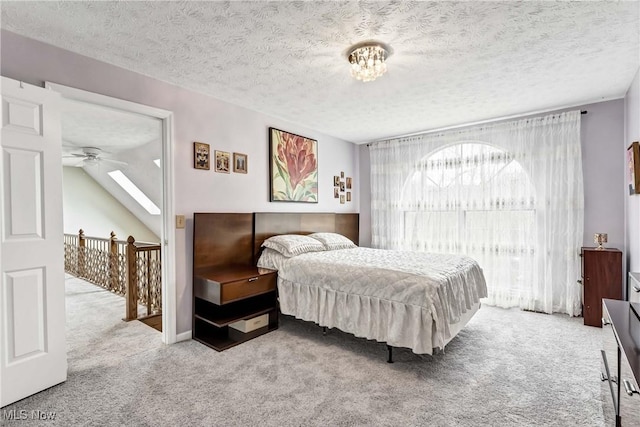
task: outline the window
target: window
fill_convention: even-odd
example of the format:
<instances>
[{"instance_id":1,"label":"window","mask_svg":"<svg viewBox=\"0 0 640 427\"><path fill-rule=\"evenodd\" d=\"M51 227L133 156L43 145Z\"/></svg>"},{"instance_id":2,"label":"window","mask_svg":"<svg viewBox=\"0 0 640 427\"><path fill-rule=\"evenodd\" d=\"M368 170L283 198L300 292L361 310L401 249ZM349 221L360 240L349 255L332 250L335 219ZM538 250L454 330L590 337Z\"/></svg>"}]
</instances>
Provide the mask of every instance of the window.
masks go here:
<instances>
[{"instance_id":1,"label":"window","mask_svg":"<svg viewBox=\"0 0 640 427\"><path fill-rule=\"evenodd\" d=\"M152 215L160 215L161 211L136 185L119 170L111 171L107 174L126 191L129 195Z\"/></svg>"},{"instance_id":2,"label":"window","mask_svg":"<svg viewBox=\"0 0 640 427\"><path fill-rule=\"evenodd\" d=\"M528 174L518 162L506 151L481 142L462 142L437 150L419 161L414 171L405 182L400 203L404 212L404 235L407 248L421 251L466 254L477 260L483 268L489 287L490 301L493 295L516 305L521 298L526 298L532 282L536 250L535 215L535 192Z\"/></svg>"}]
</instances>

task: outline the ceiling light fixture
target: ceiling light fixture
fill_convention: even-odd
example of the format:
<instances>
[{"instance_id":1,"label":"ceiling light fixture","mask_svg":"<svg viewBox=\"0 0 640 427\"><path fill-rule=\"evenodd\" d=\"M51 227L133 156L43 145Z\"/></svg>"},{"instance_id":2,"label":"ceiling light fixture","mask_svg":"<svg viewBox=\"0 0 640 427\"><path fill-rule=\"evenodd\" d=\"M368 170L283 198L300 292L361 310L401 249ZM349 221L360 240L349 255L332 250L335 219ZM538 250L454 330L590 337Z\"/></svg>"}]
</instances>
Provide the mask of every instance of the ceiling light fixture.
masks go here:
<instances>
[{"instance_id":1,"label":"ceiling light fixture","mask_svg":"<svg viewBox=\"0 0 640 427\"><path fill-rule=\"evenodd\" d=\"M357 79L366 82L372 81L381 76L387 71L386 59L394 52L389 46L383 43L375 41L366 41L357 44L348 49L348 59L351 65L351 75Z\"/></svg>"}]
</instances>

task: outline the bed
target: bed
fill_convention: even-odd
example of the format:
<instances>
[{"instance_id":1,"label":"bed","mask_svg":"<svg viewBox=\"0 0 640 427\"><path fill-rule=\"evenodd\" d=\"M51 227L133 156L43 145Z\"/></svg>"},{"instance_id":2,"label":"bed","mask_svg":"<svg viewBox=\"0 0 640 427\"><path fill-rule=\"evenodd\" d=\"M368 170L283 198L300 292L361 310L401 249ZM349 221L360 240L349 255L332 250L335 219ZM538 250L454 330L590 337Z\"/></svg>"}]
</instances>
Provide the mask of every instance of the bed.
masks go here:
<instances>
[{"instance_id":1,"label":"bed","mask_svg":"<svg viewBox=\"0 0 640 427\"><path fill-rule=\"evenodd\" d=\"M442 349L468 322L480 307L479 299L486 296L486 284L480 267L473 259L458 256L391 251L355 247L354 242L359 242L359 214L346 213L195 213L193 228L193 258L194 278L200 269L223 268L236 265L253 266L260 265L278 270L277 286L280 310L284 314L316 323L324 328L336 328L356 336L387 343L391 363L393 347L406 347L418 354L432 354L435 349ZM298 235L310 238L315 233L334 233L343 236L351 243L345 247L340 246L286 256L263 250L263 246L271 237L283 235Z\"/></svg>"},{"instance_id":2,"label":"bed","mask_svg":"<svg viewBox=\"0 0 640 427\"><path fill-rule=\"evenodd\" d=\"M479 299L486 296L486 285L482 271L476 262L469 257L362 248L354 246L350 248L314 251L288 256L268 247L264 249L257 263L258 267L278 269L278 292L281 312L329 328L336 328L359 337L380 341L394 347L406 347L419 354L432 354L433 349L443 349L479 308Z\"/></svg>"},{"instance_id":3,"label":"bed","mask_svg":"<svg viewBox=\"0 0 640 427\"><path fill-rule=\"evenodd\" d=\"M329 328L336 328L359 337L385 342L388 346L409 348L416 354L432 354L434 349L442 349L467 323L480 307L480 299L488 295L481 267L473 259L463 256L386 250L357 247L349 238L339 239L340 233L331 232L311 233L307 230L295 233L285 227L287 233L256 233L256 262L258 266L278 270L278 292L281 312ZM277 244L264 248L274 238L288 237L294 234L306 235L301 239L309 245L317 233L322 244L314 250L303 250L296 254L284 253ZM261 219L256 216L256 230L261 229ZM327 248L327 238L334 239Z\"/></svg>"}]
</instances>

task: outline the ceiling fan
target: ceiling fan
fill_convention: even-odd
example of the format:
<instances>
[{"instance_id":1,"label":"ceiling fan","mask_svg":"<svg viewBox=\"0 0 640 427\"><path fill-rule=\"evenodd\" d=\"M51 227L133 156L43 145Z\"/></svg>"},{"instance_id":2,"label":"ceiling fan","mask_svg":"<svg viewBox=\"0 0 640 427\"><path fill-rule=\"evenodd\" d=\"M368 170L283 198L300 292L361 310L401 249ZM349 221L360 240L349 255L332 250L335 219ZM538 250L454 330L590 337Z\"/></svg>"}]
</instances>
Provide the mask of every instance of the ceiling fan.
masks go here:
<instances>
[{"instance_id":1,"label":"ceiling fan","mask_svg":"<svg viewBox=\"0 0 640 427\"><path fill-rule=\"evenodd\" d=\"M92 147L82 147L82 153L69 153L71 154L63 157L64 158L71 158L82 159L82 161L75 165L75 167L92 166L104 162L109 163L114 165L118 165L127 166L128 164L124 162L107 158L100 156L104 153L100 148Z\"/></svg>"}]
</instances>

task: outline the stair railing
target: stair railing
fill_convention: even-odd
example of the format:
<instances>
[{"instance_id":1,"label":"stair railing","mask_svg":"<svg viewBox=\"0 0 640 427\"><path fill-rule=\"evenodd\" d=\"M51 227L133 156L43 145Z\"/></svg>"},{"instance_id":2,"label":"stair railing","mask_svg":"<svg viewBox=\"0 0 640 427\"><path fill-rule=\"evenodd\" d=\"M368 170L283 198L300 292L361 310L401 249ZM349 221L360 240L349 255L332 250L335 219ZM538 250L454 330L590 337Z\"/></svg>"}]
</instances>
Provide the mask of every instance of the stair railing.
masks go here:
<instances>
[{"instance_id":1,"label":"stair railing","mask_svg":"<svg viewBox=\"0 0 640 427\"><path fill-rule=\"evenodd\" d=\"M160 243L136 242L134 237L130 236L126 241L116 239L115 233L111 231L110 238L87 237L81 228L78 235L64 234L65 271L77 277L82 278L103 288L126 298L125 316L124 320L128 321L159 314L162 310L161 251ZM139 306L142 306L146 314L140 313Z\"/></svg>"}]
</instances>

